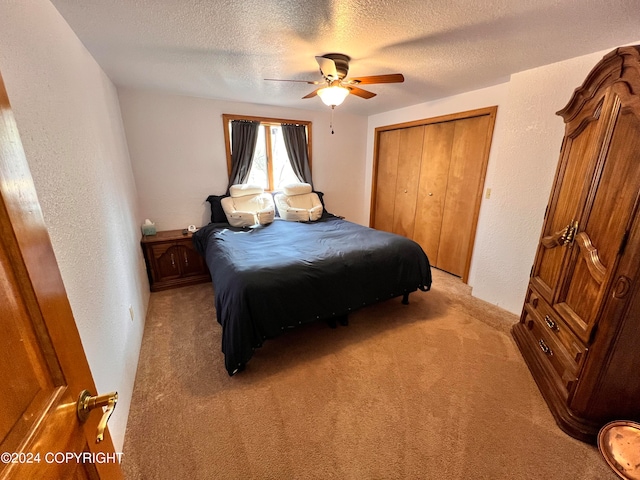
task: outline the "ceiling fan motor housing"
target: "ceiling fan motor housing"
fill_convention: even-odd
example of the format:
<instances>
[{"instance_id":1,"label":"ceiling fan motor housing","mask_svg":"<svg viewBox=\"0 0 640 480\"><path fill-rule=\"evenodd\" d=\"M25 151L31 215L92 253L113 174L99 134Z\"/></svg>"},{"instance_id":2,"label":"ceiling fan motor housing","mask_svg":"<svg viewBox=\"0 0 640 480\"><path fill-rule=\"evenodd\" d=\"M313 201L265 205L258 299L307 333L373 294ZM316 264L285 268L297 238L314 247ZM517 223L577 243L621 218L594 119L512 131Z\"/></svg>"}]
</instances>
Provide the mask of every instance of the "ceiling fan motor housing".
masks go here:
<instances>
[{"instance_id":1,"label":"ceiling fan motor housing","mask_svg":"<svg viewBox=\"0 0 640 480\"><path fill-rule=\"evenodd\" d=\"M344 79L348 75L350 57L346 55L337 53L330 53L321 56L334 61L338 75L340 80Z\"/></svg>"}]
</instances>

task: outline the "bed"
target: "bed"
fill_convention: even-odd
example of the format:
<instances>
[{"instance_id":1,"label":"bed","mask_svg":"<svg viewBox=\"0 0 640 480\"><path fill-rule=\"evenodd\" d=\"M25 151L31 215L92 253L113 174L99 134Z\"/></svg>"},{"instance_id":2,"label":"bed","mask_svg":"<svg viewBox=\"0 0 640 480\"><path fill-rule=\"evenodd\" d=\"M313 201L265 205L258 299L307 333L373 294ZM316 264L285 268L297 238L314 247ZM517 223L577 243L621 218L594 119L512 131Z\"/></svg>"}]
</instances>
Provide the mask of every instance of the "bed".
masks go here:
<instances>
[{"instance_id":1,"label":"bed","mask_svg":"<svg viewBox=\"0 0 640 480\"><path fill-rule=\"evenodd\" d=\"M212 223L200 229L193 236L194 246L205 258L211 274L214 288L217 320L222 325L222 351L225 357L225 367L230 376L244 369L254 352L267 339L274 338L290 328L317 320L342 318L358 308L401 295L406 303L410 292L430 290L431 273L428 259L421 247L413 241L401 236L364 227L330 215L315 222L294 222L277 219L271 224L239 229L223 223Z\"/></svg>"}]
</instances>

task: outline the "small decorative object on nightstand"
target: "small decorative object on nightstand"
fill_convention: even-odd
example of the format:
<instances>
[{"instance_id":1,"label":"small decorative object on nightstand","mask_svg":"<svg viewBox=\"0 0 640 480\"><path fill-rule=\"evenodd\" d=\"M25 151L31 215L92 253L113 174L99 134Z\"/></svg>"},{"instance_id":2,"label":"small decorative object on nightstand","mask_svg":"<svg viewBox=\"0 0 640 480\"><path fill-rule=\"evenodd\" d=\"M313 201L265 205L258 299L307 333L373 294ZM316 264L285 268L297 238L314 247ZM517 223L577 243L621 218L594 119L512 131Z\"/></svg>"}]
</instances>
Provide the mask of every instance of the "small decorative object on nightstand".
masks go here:
<instances>
[{"instance_id":1,"label":"small decorative object on nightstand","mask_svg":"<svg viewBox=\"0 0 640 480\"><path fill-rule=\"evenodd\" d=\"M156 228L155 223L152 222L148 219L146 219L141 228L142 230L143 235L148 236L155 235L156 233Z\"/></svg>"},{"instance_id":2,"label":"small decorative object on nightstand","mask_svg":"<svg viewBox=\"0 0 640 480\"><path fill-rule=\"evenodd\" d=\"M182 230L171 230L169 231L159 231L153 236L143 235L141 244L145 257L151 292L211 281L211 277L203 257L194 249L191 231L184 235Z\"/></svg>"}]
</instances>

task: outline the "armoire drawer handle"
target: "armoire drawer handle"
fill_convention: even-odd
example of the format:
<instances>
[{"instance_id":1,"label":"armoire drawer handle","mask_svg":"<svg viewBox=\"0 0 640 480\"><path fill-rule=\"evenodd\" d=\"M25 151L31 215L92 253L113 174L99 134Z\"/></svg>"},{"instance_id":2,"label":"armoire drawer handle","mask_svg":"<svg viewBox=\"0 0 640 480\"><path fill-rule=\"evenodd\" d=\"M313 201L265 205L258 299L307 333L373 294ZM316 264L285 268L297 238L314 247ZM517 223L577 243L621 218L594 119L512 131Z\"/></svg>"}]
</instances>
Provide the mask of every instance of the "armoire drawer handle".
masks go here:
<instances>
[{"instance_id":1,"label":"armoire drawer handle","mask_svg":"<svg viewBox=\"0 0 640 480\"><path fill-rule=\"evenodd\" d=\"M555 321L551 319L552 318L548 315L546 315L544 319L546 324L551 330L558 331L559 329Z\"/></svg>"},{"instance_id":2,"label":"armoire drawer handle","mask_svg":"<svg viewBox=\"0 0 640 480\"><path fill-rule=\"evenodd\" d=\"M549 356L553 355L553 353L550 347L547 346L543 339L540 339L538 343L540 348L545 354Z\"/></svg>"}]
</instances>

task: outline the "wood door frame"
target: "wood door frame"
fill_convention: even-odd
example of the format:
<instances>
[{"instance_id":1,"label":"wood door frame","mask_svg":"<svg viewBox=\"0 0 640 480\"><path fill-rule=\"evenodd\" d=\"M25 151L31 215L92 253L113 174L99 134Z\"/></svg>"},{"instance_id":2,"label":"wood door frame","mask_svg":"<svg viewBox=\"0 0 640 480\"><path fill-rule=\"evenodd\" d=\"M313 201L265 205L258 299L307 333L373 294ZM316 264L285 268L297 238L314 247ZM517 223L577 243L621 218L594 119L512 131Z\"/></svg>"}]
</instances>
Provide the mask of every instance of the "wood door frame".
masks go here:
<instances>
[{"instance_id":1,"label":"wood door frame","mask_svg":"<svg viewBox=\"0 0 640 480\"><path fill-rule=\"evenodd\" d=\"M413 127L466 119L483 116L489 116L489 123L483 156L483 162L481 170L481 179L476 196L472 226L468 250L462 281L467 284L475 239L480 208L482 201L485 180L498 106L487 107L423 119L377 127L374 131L374 143L372 177L369 226L373 228L374 222L377 190L380 134L386 131Z\"/></svg>"}]
</instances>

